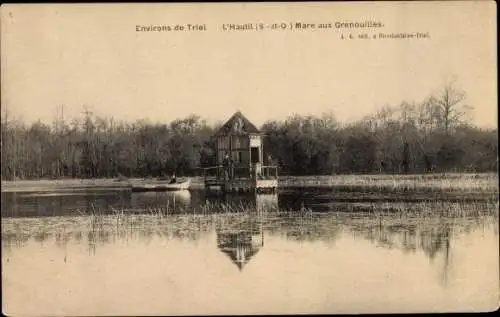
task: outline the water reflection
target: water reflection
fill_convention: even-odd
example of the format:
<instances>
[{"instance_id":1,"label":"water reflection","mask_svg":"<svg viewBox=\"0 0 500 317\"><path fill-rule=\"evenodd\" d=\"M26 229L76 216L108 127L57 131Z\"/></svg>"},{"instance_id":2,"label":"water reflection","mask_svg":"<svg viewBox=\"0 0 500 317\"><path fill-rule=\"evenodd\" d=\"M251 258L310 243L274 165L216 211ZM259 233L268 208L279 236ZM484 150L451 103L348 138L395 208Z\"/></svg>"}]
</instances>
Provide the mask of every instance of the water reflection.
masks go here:
<instances>
[{"instance_id":1,"label":"water reflection","mask_svg":"<svg viewBox=\"0 0 500 317\"><path fill-rule=\"evenodd\" d=\"M309 208L316 212L345 211L362 211L369 212L376 206L387 204L395 205L400 204L407 209L414 205L418 205L427 202L442 203L441 209L458 204L467 203L498 202L496 195L475 195L471 201L467 195L461 194L455 197L447 197L452 194L424 193L399 193L395 192L387 193L318 189L310 188L306 190L291 191L291 190L282 191L278 194L263 195L245 194L229 194L216 196L208 195L203 191L153 192L138 193L122 190L93 190L89 188L87 191L70 192L48 192L28 193L2 192L1 207L2 217L39 217L89 214L97 210L101 213L112 214L116 211L125 211L131 213L143 213L153 209L168 209L169 213L198 212L203 212L202 206L208 203L212 204L210 211L214 211L215 205L223 204L235 207L264 207L269 209L292 210L296 211L305 208Z\"/></svg>"},{"instance_id":2,"label":"water reflection","mask_svg":"<svg viewBox=\"0 0 500 317\"><path fill-rule=\"evenodd\" d=\"M241 270L257 253L264 245L264 231L262 230L263 222L262 213L258 213L257 217L247 217L240 221L233 223L223 220L218 222L216 227L217 245L221 252L227 255L236 266Z\"/></svg>"},{"instance_id":3,"label":"water reflection","mask_svg":"<svg viewBox=\"0 0 500 317\"><path fill-rule=\"evenodd\" d=\"M203 239L203 235L212 231L216 233L217 247L243 266L264 244L264 239L266 235L298 242L321 242L333 246L342 235L349 234L354 239L365 239L377 247L400 250L404 253L414 253L421 250L431 261L441 253L448 262L452 239L479 229L485 230L489 228L498 234L497 222L499 216L494 214L474 219L450 217L416 218L401 218L397 215L387 215L375 218L365 214L323 213L315 213L308 210L300 212L283 212L266 208L268 203L273 204L273 199L264 199L265 204L247 213L236 212L204 214L174 214L161 217L153 215L117 215L29 218L2 218L2 246L8 249L22 247L31 239L43 245L53 240L58 247L63 247L71 241L82 244L84 236L90 249L93 253L98 246L136 239L147 242L155 236L167 239L196 240Z\"/></svg>"},{"instance_id":4,"label":"water reflection","mask_svg":"<svg viewBox=\"0 0 500 317\"><path fill-rule=\"evenodd\" d=\"M174 210L181 210L187 208L191 206L191 192L186 190L184 191L160 192L152 192L132 193L130 199L130 204L134 209L139 210L147 210L148 208L155 207L159 208L160 207L166 208Z\"/></svg>"},{"instance_id":5,"label":"water reflection","mask_svg":"<svg viewBox=\"0 0 500 317\"><path fill-rule=\"evenodd\" d=\"M103 214L113 214L117 211L123 211L129 213L146 213L154 209L168 209L170 213L181 213L188 211L202 212L202 205L209 203L213 204L211 211L222 203L229 206L268 208L279 208L278 194L241 194L237 195L231 194L218 196L206 195L204 191L147 192L139 193L132 193L124 190L106 191L102 190L96 191L89 190L70 193L28 193L2 192L2 217L46 217L50 216L87 215L97 211Z\"/></svg>"},{"instance_id":6,"label":"water reflection","mask_svg":"<svg viewBox=\"0 0 500 317\"><path fill-rule=\"evenodd\" d=\"M69 192L59 192L48 193L44 192L30 193L1 192L1 213L2 217L39 217L87 214L91 213L96 207L106 213L111 213L113 209L131 209L131 196L130 192L117 190L113 191L95 190L90 190L67 193Z\"/></svg>"},{"instance_id":7,"label":"water reflection","mask_svg":"<svg viewBox=\"0 0 500 317\"><path fill-rule=\"evenodd\" d=\"M228 297L246 314L267 299L267 308L282 302L310 309L310 297L322 303L317 312L330 312L352 298L362 301L379 301L382 308L428 297L428 302L456 298L447 308L470 299L463 297L464 286L479 294L484 294L483 286L498 291L498 272L490 271L499 260L491 250L498 247L498 203L490 204L483 201L457 204L429 201L421 203L387 202L383 204L370 202L346 203L324 193L316 202L306 193L269 195L229 195L213 197L196 192L158 193L110 193L110 204L104 206L101 200L109 194L102 193L51 199L51 206L58 211L54 217L47 207L32 207L30 203L46 203L47 195L38 198L10 195L8 203L1 202L7 209L2 219L2 260L13 289L9 296L21 298L26 286L18 286L29 275L31 286L45 289L56 298L63 298L72 292L82 296L91 296L77 291L87 284L74 282L68 277L75 276L100 282L105 278L108 289L99 290L111 303L108 310L119 309L135 298L141 298L139 307L158 307L155 311L137 311L137 314L170 314L185 313L190 298L198 304L206 299L207 310L187 313L209 313L211 305L224 306ZM120 302L115 294L126 285L142 290L134 295L122 294L125 302ZM70 207L86 205L90 213L71 212ZM166 304L155 294L167 294L171 300ZM55 275L56 287L42 278ZM95 284L86 286L86 292L92 295ZM77 313L73 306L64 312L69 315ZM39 274L29 273L31 265L36 266ZM41 305L45 302L40 297L32 300ZM482 276L486 267L490 268L488 277ZM483 271L472 265L480 263ZM147 292L152 283L157 287ZM158 209L170 212L154 213ZM89 304L97 298L87 298ZM84 311L91 315L95 311Z\"/></svg>"}]
</instances>

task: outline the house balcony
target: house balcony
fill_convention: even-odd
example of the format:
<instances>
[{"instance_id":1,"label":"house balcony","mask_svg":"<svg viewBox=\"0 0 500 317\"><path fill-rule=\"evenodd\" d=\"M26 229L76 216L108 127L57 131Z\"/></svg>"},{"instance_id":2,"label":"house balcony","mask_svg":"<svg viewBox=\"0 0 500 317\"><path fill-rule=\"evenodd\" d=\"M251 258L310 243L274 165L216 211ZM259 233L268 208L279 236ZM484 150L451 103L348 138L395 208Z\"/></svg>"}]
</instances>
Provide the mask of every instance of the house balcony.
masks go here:
<instances>
[{"instance_id":1,"label":"house balcony","mask_svg":"<svg viewBox=\"0 0 500 317\"><path fill-rule=\"evenodd\" d=\"M278 166L262 166L258 164L249 167L222 166L222 165L202 169L204 173L205 187L208 190L221 190L227 192L248 192L252 191L259 192L275 191L277 189L278 181Z\"/></svg>"}]
</instances>

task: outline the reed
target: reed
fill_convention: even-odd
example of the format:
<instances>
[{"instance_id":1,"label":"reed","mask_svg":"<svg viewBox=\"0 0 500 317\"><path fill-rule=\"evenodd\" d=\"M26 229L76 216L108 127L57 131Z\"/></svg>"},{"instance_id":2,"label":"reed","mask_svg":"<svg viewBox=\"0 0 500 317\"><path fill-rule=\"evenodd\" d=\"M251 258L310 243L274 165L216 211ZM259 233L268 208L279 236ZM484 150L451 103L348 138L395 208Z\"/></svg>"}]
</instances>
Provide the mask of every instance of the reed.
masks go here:
<instances>
[{"instance_id":1,"label":"reed","mask_svg":"<svg viewBox=\"0 0 500 317\"><path fill-rule=\"evenodd\" d=\"M453 216L474 217L486 214L497 214L500 207L498 197L488 199L478 199L474 201L447 201L425 200L417 202L382 202L348 203L336 207L332 208L327 214L353 214L358 215L365 214L379 217L390 214L395 214L401 217L410 216L438 216L443 217ZM119 221L124 221L133 216L139 216L154 218L162 220L168 220L169 216L187 214L196 216L219 215L233 215L240 216L264 213L279 216L299 217L305 215L310 215L316 213L309 207L302 206L297 210L286 210L268 206L259 207L241 202L234 204L222 202L218 203L207 201L196 208L189 207L173 210L167 205L163 207L159 206L147 208L143 210L132 210L111 208L111 212L106 212L91 204L88 213L77 210L80 216L89 218L92 222L97 223L107 216L111 216Z\"/></svg>"},{"instance_id":2,"label":"reed","mask_svg":"<svg viewBox=\"0 0 500 317\"><path fill-rule=\"evenodd\" d=\"M431 190L448 191L491 192L499 192L498 179L498 174L492 173L490 174L434 174L412 175L347 175L325 176L284 177L280 177L279 186L285 187L359 187L383 190L416 191L427 191Z\"/></svg>"},{"instance_id":3,"label":"reed","mask_svg":"<svg viewBox=\"0 0 500 317\"><path fill-rule=\"evenodd\" d=\"M394 245L401 236L410 235L418 238L423 237L446 236L450 233L485 225L498 226L499 210L499 200L469 202L468 203L426 201L418 203L368 203L354 207L349 211L314 212L311 208L303 206L298 210L258 210L254 207L241 204L233 204L207 202L199 212L188 210L182 213L172 213L167 207L133 211L113 208L111 213L90 205L87 213L82 212L72 217L48 217L42 221L35 218L7 218L2 220L2 242L21 245L30 238L42 242L52 237L82 237L82 233L89 239L89 244L105 243L110 239L126 239L158 236L167 239L178 238L195 240L199 235L212 230L230 229L243 230L260 226L270 235L280 235L297 241L316 240L332 241L344 231L370 239L374 239L378 243L388 243L387 236Z\"/></svg>"},{"instance_id":4,"label":"reed","mask_svg":"<svg viewBox=\"0 0 500 317\"><path fill-rule=\"evenodd\" d=\"M355 231L388 229L386 230L412 230L417 227L421 230L436 230L445 225L454 225L458 223L470 224L485 220L498 226L499 211L500 207L498 197L487 200L467 201L442 201L428 200L415 203L393 202L375 203L347 203L345 209L335 208L328 212L316 212L303 205L297 210L293 210L252 206L241 202L237 204L206 202L197 209L172 210L169 205L138 210L129 210L122 208L101 209L92 204L85 211L79 210L71 217L48 217L41 220L37 218L2 218L2 238L18 241L26 241L30 236L40 240L46 240L54 230L62 230L64 235L68 235L67 229L76 233L88 232L94 239L106 239L110 232L117 237L128 237L136 231L152 231L159 235L172 237L178 235L194 236L215 227L229 227L243 228L249 224L261 224L265 230L284 232L296 237L318 238L337 234L339 226Z\"/></svg>"}]
</instances>

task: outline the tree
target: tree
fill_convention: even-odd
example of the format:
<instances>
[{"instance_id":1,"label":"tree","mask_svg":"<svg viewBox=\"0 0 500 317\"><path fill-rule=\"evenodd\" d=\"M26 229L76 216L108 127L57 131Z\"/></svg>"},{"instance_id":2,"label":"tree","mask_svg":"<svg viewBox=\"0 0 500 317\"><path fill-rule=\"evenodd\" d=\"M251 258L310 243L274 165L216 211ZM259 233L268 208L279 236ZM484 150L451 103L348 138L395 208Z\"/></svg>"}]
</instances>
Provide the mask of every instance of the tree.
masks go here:
<instances>
[{"instance_id":1,"label":"tree","mask_svg":"<svg viewBox=\"0 0 500 317\"><path fill-rule=\"evenodd\" d=\"M443 87L440 93L433 100L436 104L440 112L445 134L448 135L453 128L460 123L463 116L472 108L464 103L466 96L466 92L460 89L455 86L455 81L451 81Z\"/></svg>"},{"instance_id":2,"label":"tree","mask_svg":"<svg viewBox=\"0 0 500 317\"><path fill-rule=\"evenodd\" d=\"M318 116L291 115L283 120L268 121L260 128L264 135L264 156L270 155L275 163L279 165L281 174L304 175L342 173L374 173L425 172L453 170L483 172L498 170L498 138L497 129L484 130L466 123L464 117L470 107L465 106L465 93L449 84L438 94L433 94L419 102L403 102L395 106L386 105L374 114L352 123L340 124L332 113L325 113ZM143 120L130 123L96 117L87 108L82 117L65 122L62 115L51 125L36 122L28 125L16 120L5 110L0 121L1 129L1 179L61 177L115 177L121 175L132 177L157 176L175 171L180 175L195 175L199 167L215 166L215 143L212 137L221 124L208 125L202 118L194 115L176 119L167 124L156 124Z\"/></svg>"}]
</instances>

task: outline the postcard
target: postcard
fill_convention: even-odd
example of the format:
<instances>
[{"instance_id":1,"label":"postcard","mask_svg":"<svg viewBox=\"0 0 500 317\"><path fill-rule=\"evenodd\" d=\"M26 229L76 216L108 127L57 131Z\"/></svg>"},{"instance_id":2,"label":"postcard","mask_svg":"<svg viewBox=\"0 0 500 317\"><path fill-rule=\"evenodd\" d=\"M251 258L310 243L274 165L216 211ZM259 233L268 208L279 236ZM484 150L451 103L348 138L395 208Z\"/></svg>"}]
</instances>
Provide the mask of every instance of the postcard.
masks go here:
<instances>
[{"instance_id":1,"label":"postcard","mask_svg":"<svg viewBox=\"0 0 500 317\"><path fill-rule=\"evenodd\" d=\"M323 314L486 312L499 309L499 214L496 7L493 1L392 2L339 2L87 4L6 4L1 7L1 168L2 310L8 316L77 316Z\"/></svg>"}]
</instances>

